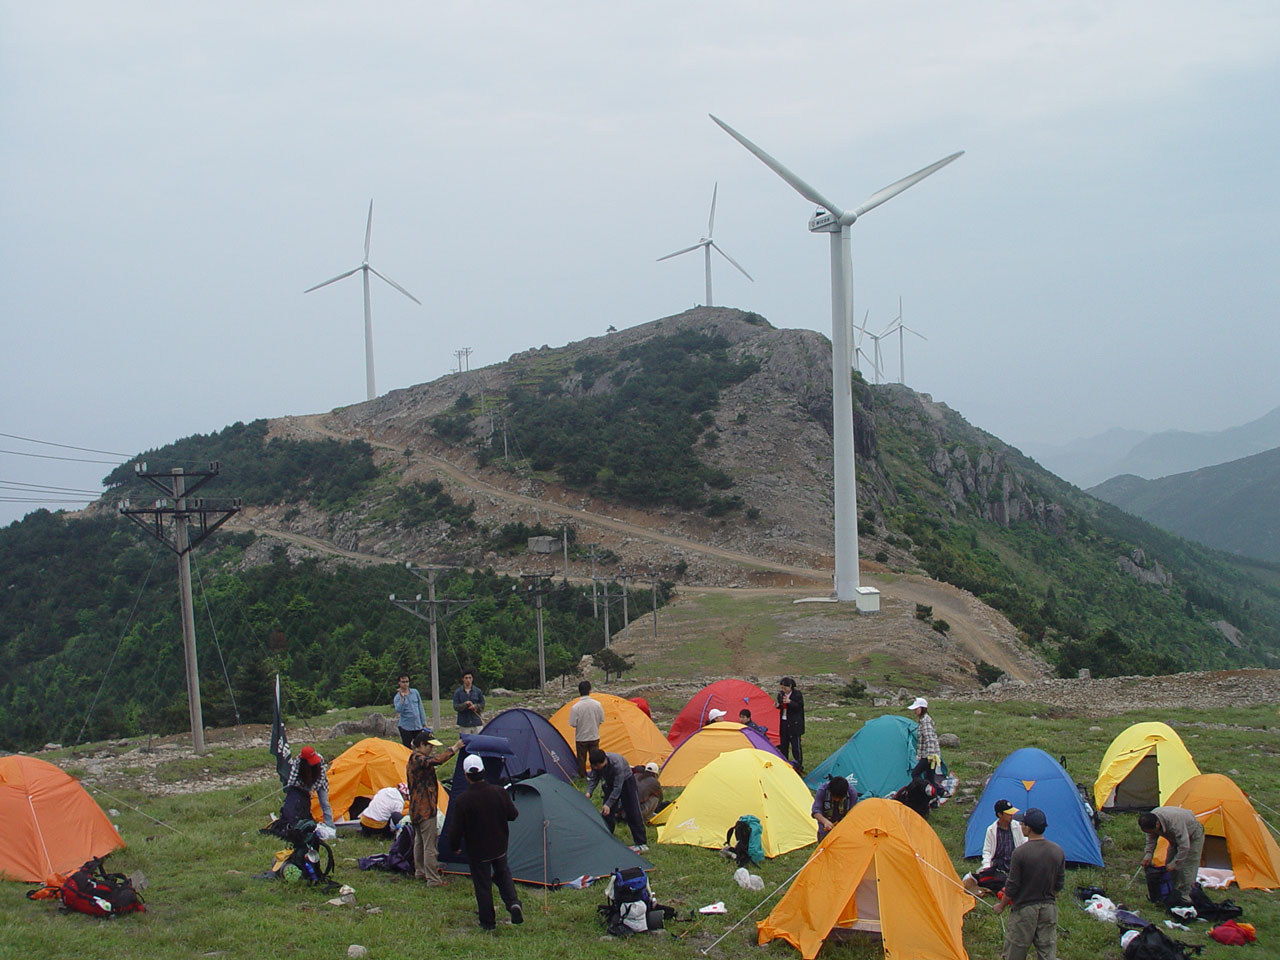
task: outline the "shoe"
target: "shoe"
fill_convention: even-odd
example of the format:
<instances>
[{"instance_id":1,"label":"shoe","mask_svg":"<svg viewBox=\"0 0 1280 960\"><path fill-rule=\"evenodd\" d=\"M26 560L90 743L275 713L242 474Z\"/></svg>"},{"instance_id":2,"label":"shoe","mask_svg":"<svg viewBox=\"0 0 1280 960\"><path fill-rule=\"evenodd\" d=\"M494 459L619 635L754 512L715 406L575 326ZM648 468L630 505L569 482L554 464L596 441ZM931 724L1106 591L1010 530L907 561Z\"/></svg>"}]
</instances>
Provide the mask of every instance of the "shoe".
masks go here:
<instances>
[{"instance_id":1,"label":"shoe","mask_svg":"<svg viewBox=\"0 0 1280 960\"><path fill-rule=\"evenodd\" d=\"M522 906L518 901L510 905L509 910L512 924L522 924L524 920Z\"/></svg>"},{"instance_id":2,"label":"shoe","mask_svg":"<svg viewBox=\"0 0 1280 960\"><path fill-rule=\"evenodd\" d=\"M496 932L496 924L484 924L482 923L479 925L483 932Z\"/></svg>"},{"instance_id":3,"label":"shoe","mask_svg":"<svg viewBox=\"0 0 1280 960\"><path fill-rule=\"evenodd\" d=\"M631 845L629 848L632 852L639 854L649 852L649 847L647 844Z\"/></svg>"}]
</instances>

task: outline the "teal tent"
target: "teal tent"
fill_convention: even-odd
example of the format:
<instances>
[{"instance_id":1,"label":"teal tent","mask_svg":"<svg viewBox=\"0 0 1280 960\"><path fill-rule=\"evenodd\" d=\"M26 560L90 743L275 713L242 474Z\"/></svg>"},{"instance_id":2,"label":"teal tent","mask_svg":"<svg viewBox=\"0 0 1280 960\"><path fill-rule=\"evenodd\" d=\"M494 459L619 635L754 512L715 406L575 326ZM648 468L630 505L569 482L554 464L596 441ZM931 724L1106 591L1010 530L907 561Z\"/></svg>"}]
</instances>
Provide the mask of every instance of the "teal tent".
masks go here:
<instances>
[{"instance_id":1,"label":"teal tent","mask_svg":"<svg viewBox=\"0 0 1280 960\"><path fill-rule=\"evenodd\" d=\"M899 715L885 715L867 722L859 731L804 778L806 785L815 790L829 777L844 776L858 792L859 797L888 797L910 782L910 772L916 763L917 740L917 724L915 720Z\"/></svg>"},{"instance_id":2,"label":"teal tent","mask_svg":"<svg viewBox=\"0 0 1280 960\"><path fill-rule=\"evenodd\" d=\"M554 888L577 881L584 877L595 878L611 875L615 868L640 867L648 871L653 865L630 849L610 833L597 809L578 790L551 774L542 775L510 784L511 798L520 815L510 825L508 860L514 879L518 882ZM468 874L467 864L441 850L446 872Z\"/></svg>"}]
</instances>

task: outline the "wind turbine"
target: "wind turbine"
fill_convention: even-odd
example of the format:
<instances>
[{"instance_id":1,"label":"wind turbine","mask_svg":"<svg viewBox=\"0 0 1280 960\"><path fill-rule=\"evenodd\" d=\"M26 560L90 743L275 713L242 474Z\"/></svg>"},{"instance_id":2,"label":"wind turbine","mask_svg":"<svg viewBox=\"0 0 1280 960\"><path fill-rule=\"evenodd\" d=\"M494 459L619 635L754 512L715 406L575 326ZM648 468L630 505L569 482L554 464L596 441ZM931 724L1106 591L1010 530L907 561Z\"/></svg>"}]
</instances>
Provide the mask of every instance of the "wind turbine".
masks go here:
<instances>
[{"instance_id":1,"label":"wind turbine","mask_svg":"<svg viewBox=\"0 0 1280 960\"><path fill-rule=\"evenodd\" d=\"M718 185L718 181L713 188L713 195L710 211L707 234L696 244L659 258L656 262L660 262L702 248L704 252L705 262L706 297L706 306L713 306L712 285L711 250L715 250L752 282L753 278L731 257L712 240Z\"/></svg>"},{"instance_id":2,"label":"wind turbine","mask_svg":"<svg viewBox=\"0 0 1280 960\"><path fill-rule=\"evenodd\" d=\"M364 300L364 328L367 399L372 400L376 395L374 371L373 344L369 273L378 277L419 305L422 305L420 301L397 283L379 272L369 264L373 202L372 198L369 207L364 246L364 259L359 266L339 275L307 289L304 294L344 279L358 272L362 272Z\"/></svg>"},{"instance_id":3,"label":"wind turbine","mask_svg":"<svg viewBox=\"0 0 1280 960\"><path fill-rule=\"evenodd\" d=\"M877 335L866 329L867 318L864 317L863 323L859 330L861 335L870 338L874 343L873 356L874 383L879 386L883 372L883 356L881 348L881 340L892 333L894 329L893 324L883 332Z\"/></svg>"},{"instance_id":4,"label":"wind turbine","mask_svg":"<svg viewBox=\"0 0 1280 960\"><path fill-rule=\"evenodd\" d=\"M820 208L809 221L810 232L827 232L831 234L830 253L832 296L833 443L834 449L836 599L843 602L856 600L859 590L856 489L853 428L851 368L852 309L853 303L850 228L857 219L960 157L964 151L954 153L874 193L853 210L844 211L752 142L712 115L713 121L783 179L804 198Z\"/></svg>"},{"instance_id":5,"label":"wind turbine","mask_svg":"<svg viewBox=\"0 0 1280 960\"><path fill-rule=\"evenodd\" d=\"M899 313L896 320L896 327L891 327L886 333L898 332L900 359L900 383L905 384L905 374L904 331L909 332L923 340L927 341L927 337L912 328L908 327L903 321L902 300L900 296Z\"/></svg>"}]
</instances>

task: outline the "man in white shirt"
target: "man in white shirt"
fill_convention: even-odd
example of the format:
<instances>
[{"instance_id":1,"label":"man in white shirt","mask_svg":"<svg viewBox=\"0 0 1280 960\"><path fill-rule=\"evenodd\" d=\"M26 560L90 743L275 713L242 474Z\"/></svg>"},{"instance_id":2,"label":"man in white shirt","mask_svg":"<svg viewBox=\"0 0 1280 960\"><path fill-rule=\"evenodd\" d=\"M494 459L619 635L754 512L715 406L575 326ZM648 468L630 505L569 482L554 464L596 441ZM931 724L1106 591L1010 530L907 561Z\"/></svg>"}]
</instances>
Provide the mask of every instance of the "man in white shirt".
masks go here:
<instances>
[{"instance_id":1,"label":"man in white shirt","mask_svg":"<svg viewBox=\"0 0 1280 960\"><path fill-rule=\"evenodd\" d=\"M1002 889L1007 878L1013 850L1026 841L1022 823L1013 818L1019 811L1007 799L998 799L993 806L997 818L987 827L984 839L981 868L976 873L968 874L963 878L966 889L983 896L985 891L998 892Z\"/></svg>"},{"instance_id":2,"label":"man in white shirt","mask_svg":"<svg viewBox=\"0 0 1280 960\"><path fill-rule=\"evenodd\" d=\"M592 686L589 680L582 680L577 687L581 698L570 707L569 724L574 728L576 750L580 775L586 777L589 752L599 747L600 739L600 727L606 721L602 704L590 696Z\"/></svg>"},{"instance_id":3,"label":"man in white shirt","mask_svg":"<svg viewBox=\"0 0 1280 960\"><path fill-rule=\"evenodd\" d=\"M395 787L385 787L376 792L370 802L360 814L361 832L363 836L392 835L404 816L409 793L407 783L402 783Z\"/></svg>"}]
</instances>

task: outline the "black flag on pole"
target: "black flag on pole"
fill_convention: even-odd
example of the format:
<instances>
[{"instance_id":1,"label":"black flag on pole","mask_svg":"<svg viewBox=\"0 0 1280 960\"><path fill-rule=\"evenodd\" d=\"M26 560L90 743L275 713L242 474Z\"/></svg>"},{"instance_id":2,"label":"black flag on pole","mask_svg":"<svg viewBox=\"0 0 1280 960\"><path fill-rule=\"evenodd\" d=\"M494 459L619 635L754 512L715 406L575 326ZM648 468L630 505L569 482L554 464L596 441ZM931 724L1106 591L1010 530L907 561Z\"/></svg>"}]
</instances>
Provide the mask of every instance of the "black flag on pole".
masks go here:
<instances>
[{"instance_id":1,"label":"black flag on pole","mask_svg":"<svg viewBox=\"0 0 1280 960\"><path fill-rule=\"evenodd\" d=\"M270 751L276 758L277 772L280 778L282 785L286 784L289 776L291 754L286 732L281 713L280 684L278 673L275 682L274 715L270 746Z\"/></svg>"}]
</instances>

